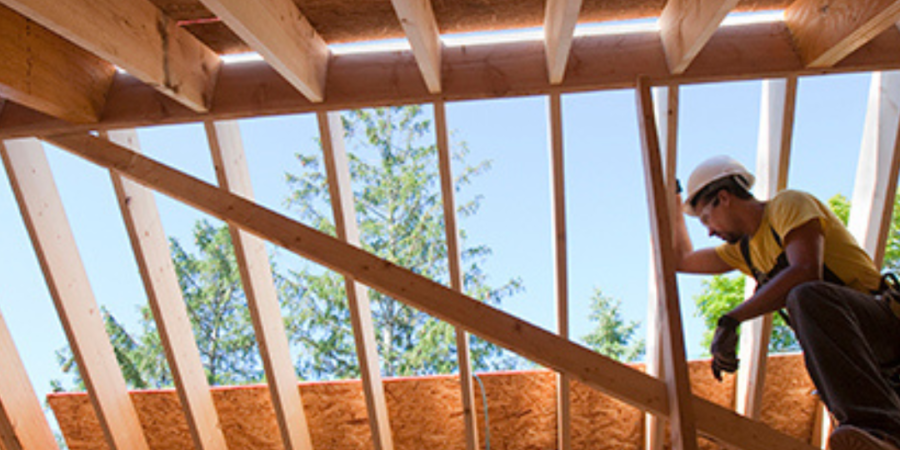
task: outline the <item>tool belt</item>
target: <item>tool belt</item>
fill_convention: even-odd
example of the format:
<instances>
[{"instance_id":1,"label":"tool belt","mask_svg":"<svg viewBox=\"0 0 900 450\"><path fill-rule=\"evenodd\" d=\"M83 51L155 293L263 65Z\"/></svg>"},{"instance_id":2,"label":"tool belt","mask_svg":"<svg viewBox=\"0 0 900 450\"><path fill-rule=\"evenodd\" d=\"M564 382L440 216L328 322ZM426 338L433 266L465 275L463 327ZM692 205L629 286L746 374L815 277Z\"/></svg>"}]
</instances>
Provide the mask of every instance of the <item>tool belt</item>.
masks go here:
<instances>
[{"instance_id":1,"label":"tool belt","mask_svg":"<svg viewBox=\"0 0 900 450\"><path fill-rule=\"evenodd\" d=\"M900 320L900 280L895 273L888 272L882 275L879 291L877 297L878 297L887 302L891 310L896 317Z\"/></svg>"}]
</instances>

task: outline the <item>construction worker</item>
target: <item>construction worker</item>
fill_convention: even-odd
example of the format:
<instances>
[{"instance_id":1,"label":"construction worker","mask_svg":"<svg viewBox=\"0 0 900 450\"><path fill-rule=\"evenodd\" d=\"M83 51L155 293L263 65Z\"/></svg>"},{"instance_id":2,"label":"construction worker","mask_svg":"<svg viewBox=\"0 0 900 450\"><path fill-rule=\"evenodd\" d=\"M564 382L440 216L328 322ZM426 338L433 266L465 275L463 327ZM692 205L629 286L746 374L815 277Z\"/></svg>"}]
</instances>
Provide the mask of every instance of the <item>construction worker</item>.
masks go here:
<instances>
[{"instance_id":1,"label":"construction worker","mask_svg":"<svg viewBox=\"0 0 900 450\"><path fill-rule=\"evenodd\" d=\"M737 371L737 331L742 322L769 313L786 309L787 316L803 351L808 372L819 394L839 425L828 440L832 450L854 449L900 450L900 317L893 313L889 302L876 295L882 285L880 275L873 262L829 208L809 193L791 190L783 191L767 202L758 201L749 193L755 178L738 161L726 156L716 156L700 164L690 175L683 205L679 194L679 204L686 214L698 218L708 232L726 242L717 247L694 250L682 214L677 214L674 227L677 270L685 273L718 274L736 269L755 278L758 286L755 295L719 318L710 349L713 375L721 381L721 373Z\"/></svg>"}]
</instances>

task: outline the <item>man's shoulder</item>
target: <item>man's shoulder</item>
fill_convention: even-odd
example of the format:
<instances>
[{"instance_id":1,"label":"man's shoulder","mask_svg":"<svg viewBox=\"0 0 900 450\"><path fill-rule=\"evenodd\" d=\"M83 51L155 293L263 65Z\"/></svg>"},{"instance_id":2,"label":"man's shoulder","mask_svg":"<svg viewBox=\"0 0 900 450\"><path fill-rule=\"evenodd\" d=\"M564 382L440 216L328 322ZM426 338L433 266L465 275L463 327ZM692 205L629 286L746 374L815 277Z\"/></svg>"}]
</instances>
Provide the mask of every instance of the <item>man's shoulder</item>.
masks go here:
<instances>
[{"instance_id":1,"label":"man's shoulder","mask_svg":"<svg viewBox=\"0 0 900 450\"><path fill-rule=\"evenodd\" d=\"M807 192L799 190L787 189L789 190L784 190L775 195L768 203L768 207L773 210L790 209L800 207L820 206L822 203L817 197Z\"/></svg>"}]
</instances>

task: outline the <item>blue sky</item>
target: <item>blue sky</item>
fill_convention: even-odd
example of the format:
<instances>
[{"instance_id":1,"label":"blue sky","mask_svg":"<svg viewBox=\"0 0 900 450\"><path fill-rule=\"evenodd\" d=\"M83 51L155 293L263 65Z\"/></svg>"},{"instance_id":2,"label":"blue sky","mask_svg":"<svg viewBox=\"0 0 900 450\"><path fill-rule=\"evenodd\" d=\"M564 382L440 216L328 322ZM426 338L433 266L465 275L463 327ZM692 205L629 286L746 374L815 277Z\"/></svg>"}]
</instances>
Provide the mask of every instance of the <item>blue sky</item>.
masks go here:
<instances>
[{"instance_id":1,"label":"blue sky","mask_svg":"<svg viewBox=\"0 0 900 450\"><path fill-rule=\"evenodd\" d=\"M572 334L576 340L588 332L587 309L589 295L596 288L621 301L626 320L646 321L649 228L633 90L565 95L563 101ZM523 280L526 291L506 301L502 308L550 330L555 327L552 275L550 191L546 101L544 96L447 104L449 127L471 148L471 161L493 160L493 169L477 180L467 192L485 195L479 215L461 222L473 243L485 243L494 250L485 268L495 284L517 275ZM65 152L48 147L48 156L98 302L131 325L145 296L107 172ZM789 187L806 190L826 199L838 193L852 195L870 77L866 74L810 77L800 79L789 183ZM40 397L46 395L51 378L63 378L53 355L66 342L4 172L0 176L0 246L5 252L0 265L0 308ZM728 153L755 169L761 81L750 81L686 86L681 89L678 176L685 180L693 166L708 156ZM256 196L260 203L281 211L288 190L283 177L297 150L316 148L317 127L314 114L241 121L241 126ZM215 184L215 178L202 124L141 129L140 136L144 153ZM700 289L701 276L678 276L689 356L700 357L701 321L694 317L693 298ZM193 223L204 215L163 196L156 195L166 233L188 243ZM715 244L695 220L688 222L696 246Z\"/></svg>"}]
</instances>

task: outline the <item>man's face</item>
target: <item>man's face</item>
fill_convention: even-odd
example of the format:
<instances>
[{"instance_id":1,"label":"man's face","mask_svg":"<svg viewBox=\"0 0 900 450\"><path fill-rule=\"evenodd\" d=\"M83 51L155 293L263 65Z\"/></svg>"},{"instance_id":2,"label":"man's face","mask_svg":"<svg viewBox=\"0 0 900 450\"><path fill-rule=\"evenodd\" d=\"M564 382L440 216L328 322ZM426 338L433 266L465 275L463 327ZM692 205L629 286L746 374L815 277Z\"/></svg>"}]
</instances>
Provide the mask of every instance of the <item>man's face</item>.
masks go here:
<instances>
[{"instance_id":1,"label":"man's face","mask_svg":"<svg viewBox=\"0 0 900 450\"><path fill-rule=\"evenodd\" d=\"M731 198L729 193L725 191L719 191L716 195L704 205L699 207L699 220L707 229L710 236L716 236L730 244L734 244L740 241L743 236L734 225L732 217L728 210Z\"/></svg>"}]
</instances>

